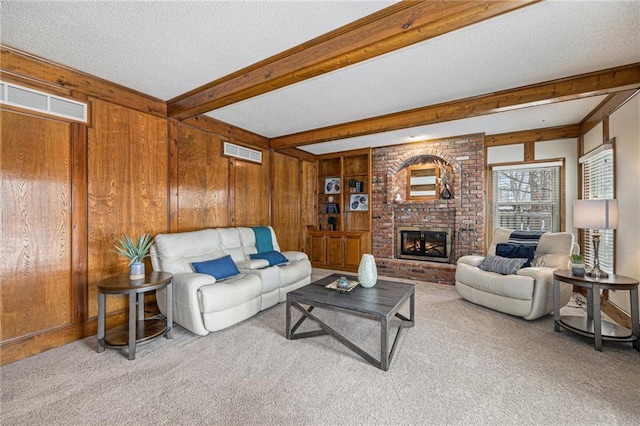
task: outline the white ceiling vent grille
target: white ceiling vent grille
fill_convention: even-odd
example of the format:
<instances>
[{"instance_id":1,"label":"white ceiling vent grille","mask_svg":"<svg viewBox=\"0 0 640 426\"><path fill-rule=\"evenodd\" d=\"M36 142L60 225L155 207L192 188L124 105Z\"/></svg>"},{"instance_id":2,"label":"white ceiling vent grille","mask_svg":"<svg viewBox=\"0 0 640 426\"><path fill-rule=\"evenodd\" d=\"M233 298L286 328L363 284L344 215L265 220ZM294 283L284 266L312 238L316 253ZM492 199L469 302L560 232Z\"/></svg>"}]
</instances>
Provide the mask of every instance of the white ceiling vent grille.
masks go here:
<instances>
[{"instance_id":1,"label":"white ceiling vent grille","mask_svg":"<svg viewBox=\"0 0 640 426\"><path fill-rule=\"evenodd\" d=\"M262 152L226 142L224 142L224 155L234 157L240 159L257 163L262 164Z\"/></svg>"},{"instance_id":2,"label":"white ceiling vent grille","mask_svg":"<svg viewBox=\"0 0 640 426\"><path fill-rule=\"evenodd\" d=\"M58 116L80 121L87 122L87 105L77 101L49 94L36 90L5 82L0 82L0 103L14 106Z\"/></svg>"}]
</instances>

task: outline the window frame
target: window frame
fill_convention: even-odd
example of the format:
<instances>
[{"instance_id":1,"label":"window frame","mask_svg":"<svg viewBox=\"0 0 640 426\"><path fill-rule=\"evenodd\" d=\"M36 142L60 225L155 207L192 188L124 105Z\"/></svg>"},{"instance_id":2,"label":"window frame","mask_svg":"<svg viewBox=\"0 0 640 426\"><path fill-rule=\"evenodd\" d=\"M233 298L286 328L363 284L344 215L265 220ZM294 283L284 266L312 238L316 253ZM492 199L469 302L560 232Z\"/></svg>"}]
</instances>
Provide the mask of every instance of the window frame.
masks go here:
<instances>
[{"instance_id":1,"label":"window frame","mask_svg":"<svg viewBox=\"0 0 640 426\"><path fill-rule=\"evenodd\" d=\"M579 162L580 189L581 199L592 199L596 198L607 199L612 199L616 198L616 165L615 139L611 139L603 144L580 157ZM589 162L597 161L599 157L605 159L610 159L610 180L611 184L610 191L603 191L601 186L594 188L590 185L586 188L585 175L585 164ZM601 270L611 274L615 273L615 256L616 230L610 229L606 230L600 230L600 243L598 256ZM578 240L581 248L581 252L584 256L585 264L589 270L593 267L593 262L595 254L593 252L593 229L579 229L579 236ZM585 191L589 192L587 195Z\"/></svg>"},{"instance_id":2,"label":"window frame","mask_svg":"<svg viewBox=\"0 0 640 426\"><path fill-rule=\"evenodd\" d=\"M565 158L550 158L537 160L527 161L496 163L488 165L486 176L488 225L487 229L489 233L487 240L489 244L495 228L496 219L494 216L494 180L493 182L494 169L499 168L506 168L513 167L514 169L521 168L533 168L537 165L550 167L557 164L559 168L558 183L558 230L554 232L564 232L566 228L566 193L565 189L566 173L566 162Z\"/></svg>"}]
</instances>

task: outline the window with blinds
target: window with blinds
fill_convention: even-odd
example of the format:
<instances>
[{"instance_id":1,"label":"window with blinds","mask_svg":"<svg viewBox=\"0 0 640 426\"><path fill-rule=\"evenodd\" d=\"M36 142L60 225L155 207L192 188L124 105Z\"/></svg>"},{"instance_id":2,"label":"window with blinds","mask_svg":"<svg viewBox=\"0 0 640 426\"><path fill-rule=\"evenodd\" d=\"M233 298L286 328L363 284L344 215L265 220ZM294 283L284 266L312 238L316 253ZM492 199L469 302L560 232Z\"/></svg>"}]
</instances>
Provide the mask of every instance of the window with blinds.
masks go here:
<instances>
[{"instance_id":1,"label":"window with blinds","mask_svg":"<svg viewBox=\"0 0 640 426\"><path fill-rule=\"evenodd\" d=\"M560 231L560 223L561 193L560 186L562 162L555 162L551 163L533 163L505 166L492 166L492 194L493 228L501 227L513 229L556 232Z\"/></svg>"},{"instance_id":2,"label":"window with blinds","mask_svg":"<svg viewBox=\"0 0 640 426\"><path fill-rule=\"evenodd\" d=\"M614 199L614 154L612 144L604 145L604 148L593 153L588 154L580 159L582 166L582 199ZM614 230L608 229L600 230L599 260L601 269L608 273L614 273L614 267L613 256L614 250ZM589 268L593 267L595 254L592 241L593 230L589 229L585 229L582 235L581 246L581 251L585 259L585 263Z\"/></svg>"}]
</instances>

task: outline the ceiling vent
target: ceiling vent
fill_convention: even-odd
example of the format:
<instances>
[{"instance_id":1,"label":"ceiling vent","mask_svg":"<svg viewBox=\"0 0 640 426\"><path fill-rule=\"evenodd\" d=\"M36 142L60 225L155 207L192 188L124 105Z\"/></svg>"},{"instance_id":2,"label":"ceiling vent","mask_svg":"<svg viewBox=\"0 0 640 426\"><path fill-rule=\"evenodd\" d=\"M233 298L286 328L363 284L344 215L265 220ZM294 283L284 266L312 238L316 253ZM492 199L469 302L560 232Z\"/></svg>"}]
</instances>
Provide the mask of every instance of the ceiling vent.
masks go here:
<instances>
[{"instance_id":1,"label":"ceiling vent","mask_svg":"<svg viewBox=\"0 0 640 426\"><path fill-rule=\"evenodd\" d=\"M67 118L84 122L87 122L87 105L77 101L49 94L36 90L5 82L0 82L0 103L18 107L30 110Z\"/></svg>"},{"instance_id":2,"label":"ceiling vent","mask_svg":"<svg viewBox=\"0 0 640 426\"><path fill-rule=\"evenodd\" d=\"M224 142L224 155L237 158L243 160L249 161L257 163L262 164L262 152L226 142Z\"/></svg>"}]
</instances>

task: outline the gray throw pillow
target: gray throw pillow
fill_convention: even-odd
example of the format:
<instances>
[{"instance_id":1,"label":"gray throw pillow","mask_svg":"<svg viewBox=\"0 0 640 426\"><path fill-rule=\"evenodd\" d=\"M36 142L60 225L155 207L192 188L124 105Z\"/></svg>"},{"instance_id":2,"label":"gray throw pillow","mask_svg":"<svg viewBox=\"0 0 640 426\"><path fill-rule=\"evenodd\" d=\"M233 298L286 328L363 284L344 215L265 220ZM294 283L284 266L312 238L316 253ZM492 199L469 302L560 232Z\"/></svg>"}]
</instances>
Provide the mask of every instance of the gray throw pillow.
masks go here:
<instances>
[{"instance_id":1,"label":"gray throw pillow","mask_svg":"<svg viewBox=\"0 0 640 426\"><path fill-rule=\"evenodd\" d=\"M516 271L522 268L524 264L529 259L523 258L507 258L491 255L487 255L479 266L480 269L505 275L515 274Z\"/></svg>"}]
</instances>

